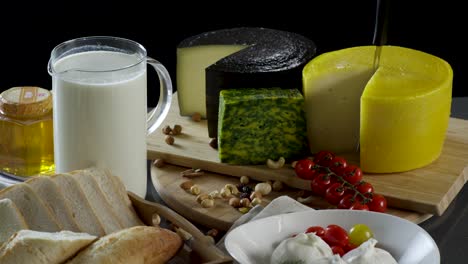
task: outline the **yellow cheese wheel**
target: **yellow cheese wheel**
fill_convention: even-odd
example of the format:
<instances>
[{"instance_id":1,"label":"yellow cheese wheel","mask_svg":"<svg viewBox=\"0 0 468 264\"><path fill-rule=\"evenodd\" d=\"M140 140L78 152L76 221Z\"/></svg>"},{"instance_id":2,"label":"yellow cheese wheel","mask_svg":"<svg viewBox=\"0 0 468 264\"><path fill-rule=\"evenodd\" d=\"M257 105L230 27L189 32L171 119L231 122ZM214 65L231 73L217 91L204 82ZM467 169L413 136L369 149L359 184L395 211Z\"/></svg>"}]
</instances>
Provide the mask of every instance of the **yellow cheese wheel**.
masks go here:
<instances>
[{"instance_id":1,"label":"yellow cheese wheel","mask_svg":"<svg viewBox=\"0 0 468 264\"><path fill-rule=\"evenodd\" d=\"M303 71L303 86L305 98L308 135L311 151L328 150L340 153L358 150L359 143L361 169L367 172L382 173L401 172L425 166L437 159L442 151L450 113L453 72L449 64L436 56L412 49L394 46L383 46L381 55L380 66L374 73L373 60L376 46L363 46L345 49L322 54L307 64Z\"/></svg>"}]
</instances>

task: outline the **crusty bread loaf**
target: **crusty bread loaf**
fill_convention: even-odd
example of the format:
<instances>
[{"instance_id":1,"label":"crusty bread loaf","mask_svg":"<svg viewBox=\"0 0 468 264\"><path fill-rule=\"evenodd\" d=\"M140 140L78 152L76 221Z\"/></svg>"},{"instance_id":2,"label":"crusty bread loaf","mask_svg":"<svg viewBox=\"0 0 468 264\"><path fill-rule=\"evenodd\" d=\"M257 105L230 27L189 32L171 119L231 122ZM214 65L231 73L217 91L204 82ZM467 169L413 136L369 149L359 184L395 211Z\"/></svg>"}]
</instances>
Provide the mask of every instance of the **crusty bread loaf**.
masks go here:
<instances>
[{"instance_id":1,"label":"crusty bread loaf","mask_svg":"<svg viewBox=\"0 0 468 264\"><path fill-rule=\"evenodd\" d=\"M79 253L67 263L70 264L87 264L91 263L96 264L154 264L165 263L174 256L182 244L181 238L175 233L169 230L157 227L143 226L136 226L119 231L101 238Z\"/></svg>"},{"instance_id":2,"label":"crusty bread loaf","mask_svg":"<svg viewBox=\"0 0 468 264\"><path fill-rule=\"evenodd\" d=\"M61 264L76 254L80 250L96 240L97 237L83 233L76 233L69 231L64 231L53 233L28 230L22 230L12 235L0 250L0 263L5 264L18 264L22 263L35 264Z\"/></svg>"},{"instance_id":3,"label":"crusty bread loaf","mask_svg":"<svg viewBox=\"0 0 468 264\"><path fill-rule=\"evenodd\" d=\"M83 232L97 236L101 236L105 235L103 225L96 216L96 211L95 213L90 204L90 203L95 201L89 201L86 197L78 182L74 178L69 175L63 174L57 174L49 177L56 183L64 194L65 199L74 216L78 226Z\"/></svg>"},{"instance_id":4,"label":"crusty bread loaf","mask_svg":"<svg viewBox=\"0 0 468 264\"><path fill-rule=\"evenodd\" d=\"M106 234L123 229L123 225L119 221L117 217L118 212L114 211L113 206L108 202L106 197L105 197L93 176L89 175L85 173L75 173L70 176L77 180L84 193L87 198L97 217L103 225L104 230Z\"/></svg>"},{"instance_id":5,"label":"crusty bread loaf","mask_svg":"<svg viewBox=\"0 0 468 264\"><path fill-rule=\"evenodd\" d=\"M0 200L0 246L6 241L16 232L23 229L29 229L22 215L14 203L10 199L6 198Z\"/></svg>"},{"instance_id":6,"label":"crusty bread loaf","mask_svg":"<svg viewBox=\"0 0 468 264\"><path fill-rule=\"evenodd\" d=\"M0 199L9 198L17 207L23 216L27 225L31 230L55 232L61 230L61 227L58 222L39 196L32 190L30 186L25 183L17 183L0 191Z\"/></svg>"},{"instance_id":7,"label":"crusty bread loaf","mask_svg":"<svg viewBox=\"0 0 468 264\"><path fill-rule=\"evenodd\" d=\"M33 190L43 201L49 208L63 229L75 232L80 232L84 231L79 228L70 208L66 202L64 196L62 192L59 188L49 177L43 176L29 178L26 182Z\"/></svg>"},{"instance_id":8,"label":"crusty bread loaf","mask_svg":"<svg viewBox=\"0 0 468 264\"><path fill-rule=\"evenodd\" d=\"M121 181L117 178L111 175L111 173L107 170L94 167L90 167L81 171L84 173L93 176L96 180L104 195L110 203L118 213L117 216L120 222L125 228L139 225L143 225L142 221L140 220L135 211L130 200L129 199L125 187ZM123 185L123 190L122 188L119 184ZM71 173L77 173L76 171Z\"/></svg>"}]
</instances>

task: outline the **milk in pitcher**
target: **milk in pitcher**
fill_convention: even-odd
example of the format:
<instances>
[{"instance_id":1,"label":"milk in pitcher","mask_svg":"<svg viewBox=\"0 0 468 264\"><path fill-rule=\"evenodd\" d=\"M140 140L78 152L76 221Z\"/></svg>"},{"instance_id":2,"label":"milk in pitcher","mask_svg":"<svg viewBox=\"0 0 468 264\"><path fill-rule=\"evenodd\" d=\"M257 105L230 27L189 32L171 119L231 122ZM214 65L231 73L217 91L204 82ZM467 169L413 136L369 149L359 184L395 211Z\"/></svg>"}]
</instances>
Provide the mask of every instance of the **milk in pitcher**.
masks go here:
<instances>
[{"instance_id":1,"label":"milk in pitcher","mask_svg":"<svg viewBox=\"0 0 468 264\"><path fill-rule=\"evenodd\" d=\"M146 63L140 56L114 51L89 51L66 56L56 61L53 66L55 71L59 76L55 77L53 84L54 101L54 123L58 124L54 129L55 157L57 165L56 171L60 173L95 166L109 169L115 175L120 177L128 189L140 195L146 193L146 114L147 108L146 95L147 91L146 68ZM92 75L86 71L93 71ZM141 180L135 180L137 176Z\"/></svg>"}]
</instances>

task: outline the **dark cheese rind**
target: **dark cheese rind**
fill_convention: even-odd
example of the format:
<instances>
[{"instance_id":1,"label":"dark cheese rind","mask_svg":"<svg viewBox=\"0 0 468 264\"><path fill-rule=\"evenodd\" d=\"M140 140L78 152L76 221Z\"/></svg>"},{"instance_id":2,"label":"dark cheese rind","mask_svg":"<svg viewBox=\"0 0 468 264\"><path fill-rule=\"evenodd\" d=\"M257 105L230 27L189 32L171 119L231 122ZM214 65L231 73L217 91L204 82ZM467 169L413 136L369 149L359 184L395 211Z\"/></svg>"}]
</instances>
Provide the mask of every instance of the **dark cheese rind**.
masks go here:
<instances>
[{"instance_id":1,"label":"dark cheese rind","mask_svg":"<svg viewBox=\"0 0 468 264\"><path fill-rule=\"evenodd\" d=\"M218 130L218 148L220 161L224 163L242 165L264 164L269 159L277 160L281 157L288 159L296 159L306 155L308 149L306 131L306 123L303 109L304 105L304 98L297 89L282 90L278 88L270 89L239 89L223 90L220 95L220 105L219 110L220 120Z\"/></svg>"},{"instance_id":2,"label":"dark cheese rind","mask_svg":"<svg viewBox=\"0 0 468 264\"><path fill-rule=\"evenodd\" d=\"M312 41L299 34L285 31L263 28L251 28L243 27L207 32L191 37L181 42L177 48L190 47L204 45L247 45L248 47L220 60L206 69L206 102L209 137L217 137L217 130L219 99L219 92L224 89L228 89L248 87L254 88L265 87L280 87L284 89L288 89L302 86L302 69L305 64L312 59L316 51L316 46Z\"/></svg>"}]
</instances>

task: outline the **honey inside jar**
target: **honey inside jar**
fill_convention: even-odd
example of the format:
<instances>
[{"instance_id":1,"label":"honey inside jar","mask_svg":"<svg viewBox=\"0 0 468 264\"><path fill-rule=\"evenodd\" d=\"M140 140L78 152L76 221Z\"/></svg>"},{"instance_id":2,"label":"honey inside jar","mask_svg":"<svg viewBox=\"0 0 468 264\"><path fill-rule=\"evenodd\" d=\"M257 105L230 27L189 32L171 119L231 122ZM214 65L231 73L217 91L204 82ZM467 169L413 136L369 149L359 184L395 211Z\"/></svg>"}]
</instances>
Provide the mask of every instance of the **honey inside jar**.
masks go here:
<instances>
[{"instance_id":1,"label":"honey inside jar","mask_svg":"<svg viewBox=\"0 0 468 264\"><path fill-rule=\"evenodd\" d=\"M14 87L0 94L0 169L4 172L18 176L31 176L39 174L48 174L54 172L53 120L52 119L52 97L50 91L37 87Z\"/></svg>"}]
</instances>

